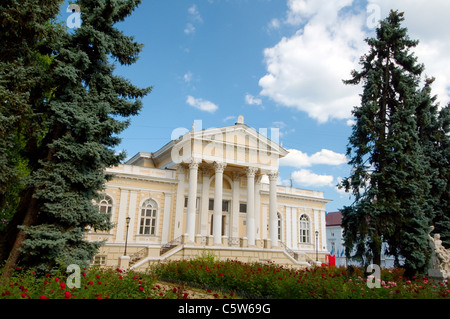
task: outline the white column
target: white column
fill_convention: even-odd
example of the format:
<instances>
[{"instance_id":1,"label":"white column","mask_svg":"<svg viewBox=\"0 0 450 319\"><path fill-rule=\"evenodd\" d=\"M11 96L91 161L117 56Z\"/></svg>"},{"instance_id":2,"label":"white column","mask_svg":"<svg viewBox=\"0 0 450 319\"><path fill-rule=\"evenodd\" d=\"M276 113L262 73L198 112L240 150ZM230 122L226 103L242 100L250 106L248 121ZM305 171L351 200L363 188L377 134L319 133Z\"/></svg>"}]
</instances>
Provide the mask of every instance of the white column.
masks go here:
<instances>
[{"instance_id":1,"label":"white column","mask_svg":"<svg viewBox=\"0 0 450 319\"><path fill-rule=\"evenodd\" d=\"M326 211L322 210L318 212L320 212L321 224L321 230L322 247L321 245L320 249L323 249L324 246L326 250L327 245L326 240L326 225L325 216L325 212Z\"/></svg>"},{"instance_id":2,"label":"white column","mask_svg":"<svg viewBox=\"0 0 450 319\"><path fill-rule=\"evenodd\" d=\"M233 181L232 200L231 223L231 237L236 238L240 237L239 236L239 218L240 200L239 196L240 192L240 178L241 174L238 172L233 172Z\"/></svg>"},{"instance_id":3,"label":"white column","mask_svg":"<svg viewBox=\"0 0 450 319\"><path fill-rule=\"evenodd\" d=\"M127 210L128 196L129 192L130 191L121 189L120 198L119 210L118 215L118 220L116 234L116 242L124 242L126 224Z\"/></svg>"},{"instance_id":4,"label":"white column","mask_svg":"<svg viewBox=\"0 0 450 319\"><path fill-rule=\"evenodd\" d=\"M128 206L128 216L126 217L130 217L130 222L129 227L128 238L127 240L129 244L131 240L134 236L135 223L136 217L137 197L137 191L135 190L130 190L130 196Z\"/></svg>"},{"instance_id":5,"label":"white column","mask_svg":"<svg viewBox=\"0 0 450 319\"><path fill-rule=\"evenodd\" d=\"M254 192L255 186L255 174L258 168L250 167L246 169L247 179L247 233L248 245L255 245L255 235L256 231L255 226L255 196Z\"/></svg>"},{"instance_id":6,"label":"white column","mask_svg":"<svg viewBox=\"0 0 450 319\"><path fill-rule=\"evenodd\" d=\"M286 208L286 215L285 213L286 219L285 236L285 241L286 245L290 248L292 248L292 244L291 246L292 240L292 232L291 234L292 229L291 224L292 226L291 217L291 212L293 208L288 206Z\"/></svg>"},{"instance_id":7,"label":"white column","mask_svg":"<svg viewBox=\"0 0 450 319\"><path fill-rule=\"evenodd\" d=\"M188 236L188 240L191 242L195 242L195 226L196 208L197 192L197 188L198 170L199 162L193 159L189 165L189 184L188 201L188 205L186 225L186 232Z\"/></svg>"},{"instance_id":8,"label":"white column","mask_svg":"<svg viewBox=\"0 0 450 319\"><path fill-rule=\"evenodd\" d=\"M299 217L297 213L298 209L299 208L292 208L292 218L291 216L292 224L292 246L291 246L294 250L298 248L298 228L297 226L299 222Z\"/></svg>"},{"instance_id":9,"label":"white column","mask_svg":"<svg viewBox=\"0 0 450 319\"><path fill-rule=\"evenodd\" d=\"M219 162L214 162L215 174L215 182L214 199L213 232L214 240L214 244L221 244L222 240L222 203L223 181L223 172L227 164Z\"/></svg>"},{"instance_id":10,"label":"white column","mask_svg":"<svg viewBox=\"0 0 450 319\"><path fill-rule=\"evenodd\" d=\"M176 201L175 214L174 237L173 239L179 238L182 234L183 214L185 198L185 169L180 163L177 167L178 183L177 188Z\"/></svg>"},{"instance_id":11,"label":"white column","mask_svg":"<svg viewBox=\"0 0 450 319\"><path fill-rule=\"evenodd\" d=\"M277 171L273 171L268 174L270 183L269 190L269 237L271 240L272 247L278 247L278 238L277 215L277 179L279 172Z\"/></svg>"},{"instance_id":12,"label":"white column","mask_svg":"<svg viewBox=\"0 0 450 319\"><path fill-rule=\"evenodd\" d=\"M163 223L162 228L161 243L164 244L168 242L170 226L170 217L171 207L172 197L172 193L170 193L164 192L164 204Z\"/></svg>"},{"instance_id":13,"label":"white column","mask_svg":"<svg viewBox=\"0 0 450 319\"><path fill-rule=\"evenodd\" d=\"M254 209L256 230L255 237L257 239L261 239L261 228L260 230L261 224L261 210L260 197L261 183L262 175L258 174L260 175L255 176L255 195L254 193L255 201L255 205Z\"/></svg>"},{"instance_id":14,"label":"white column","mask_svg":"<svg viewBox=\"0 0 450 319\"><path fill-rule=\"evenodd\" d=\"M199 233L203 236L209 236L208 221L209 199L209 186L210 168L206 167L203 167L201 171L202 171L202 178L203 176L202 185L202 190L201 203L200 208L201 206L200 217L200 230L197 232Z\"/></svg>"}]
</instances>

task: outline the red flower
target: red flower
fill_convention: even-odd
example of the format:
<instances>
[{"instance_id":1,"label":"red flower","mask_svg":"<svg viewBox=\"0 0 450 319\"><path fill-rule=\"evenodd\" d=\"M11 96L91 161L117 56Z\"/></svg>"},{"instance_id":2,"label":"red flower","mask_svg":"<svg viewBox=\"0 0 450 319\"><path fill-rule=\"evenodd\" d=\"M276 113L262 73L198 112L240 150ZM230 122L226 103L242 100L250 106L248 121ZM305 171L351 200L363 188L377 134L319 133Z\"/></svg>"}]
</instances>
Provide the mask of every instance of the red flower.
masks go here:
<instances>
[{"instance_id":1,"label":"red flower","mask_svg":"<svg viewBox=\"0 0 450 319\"><path fill-rule=\"evenodd\" d=\"M59 278L57 277L55 277L55 281L58 282L59 280Z\"/></svg>"},{"instance_id":2,"label":"red flower","mask_svg":"<svg viewBox=\"0 0 450 319\"><path fill-rule=\"evenodd\" d=\"M68 291L67 291L63 294L65 295L65 299L70 299L71 295L72 294Z\"/></svg>"},{"instance_id":3,"label":"red flower","mask_svg":"<svg viewBox=\"0 0 450 319\"><path fill-rule=\"evenodd\" d=\"M38 298L41 299L50 299L44 295L42 295Z\"/></svg>"},{"instance_id":4,"label":"red flower","mask_svg":"<svg viewBox=\"0 0 450 319\"><path fill-rule=\"evenodd\" d=\"M89 285L93 285L93 281L89 281L88 284Z\"/></svg>"},{"instance_id":5,"label":"red flower","mask_svg":"<svg viewBox=\"0 0 450 319\"><path fill-rule=\"evenodd\" d=\"M139 286L139 290L142 291L145 289L141 286Z\"/></svg>"},{"instance_id":6,"label":"red flower","mask_svg":"<svg viewBox=\"0 0 450 319\"><path fill-rule=\"evenodd\" d=\"M66 288L66 284L63 282L61 282L60 285L61 289L65 289Z\"/></svg>"}]
</instances>

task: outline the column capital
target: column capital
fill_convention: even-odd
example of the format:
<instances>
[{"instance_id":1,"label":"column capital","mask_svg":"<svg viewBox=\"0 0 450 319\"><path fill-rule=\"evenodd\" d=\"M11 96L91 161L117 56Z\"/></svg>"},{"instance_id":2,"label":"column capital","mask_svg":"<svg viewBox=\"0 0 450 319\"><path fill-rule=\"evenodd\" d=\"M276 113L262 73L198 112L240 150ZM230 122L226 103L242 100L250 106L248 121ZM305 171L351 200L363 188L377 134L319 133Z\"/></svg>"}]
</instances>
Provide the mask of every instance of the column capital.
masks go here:
<instances>
[{"instance_id":1,"label":"column capital","mask_svg":"<svg viewBox=\"0 0 450 319\"><path fill-rule=\"evenodd\" d=\"M192 169L198 169L199 165L201 162L201 160L196 158L191 158L190 162L189 163L189 168Z\"/></svg>"},{"instance_id":2,"label":"column capital","mask_svg":"<svg viewBox=\"0 0 450 319\"><path fill-rule=\"evenodd\" d=\"M267 174L269 178L270 181L276 181L278 177L279 173L279 171L277 170L273 170L275 171L269 171Z\"/></svg>"},{"instance_id":3,"label":"column capital","mask_svg":"<svg viewBox=\"0 0 450 319\"><path fill-rule=\"evenodd\" d=\"M201 166L201 171L203 175L203 176L207 176L209 177L211 170L211 168L207 166L203 166L202 168Z\"/></svg>"},{"instance_id":4,"label":"column capital","mask_svg":"<svg viewBox=\"0 0 450 319\"><path fill-rule=\"evenodd\" d=\"M214 168L216 173L223 173L224 170L227 165L226 163L220 162L214 162Z\"/></svg>"},{"instance_id":5,"label":"column capital","mask_svg":"<svg viewBox=\"0 0 450 319\"><path fill-rule=\"evenodd\" d=\"M255 177L255 175L258 170L258 168L254 167L249 167L247 168L246 169L246 173L248 177Z\"/></svg>"},{"instance_id":6,"label":"column capital","mask_svg":"<svg viewBox=\"0 0 450 319\"><path fill-rule=\"evenodd\" d=\"M240 173L242 172L234 171L232 173L232 177L233 181L239 181L240 178L242 174Z\"/></svg>"}]
</instances>

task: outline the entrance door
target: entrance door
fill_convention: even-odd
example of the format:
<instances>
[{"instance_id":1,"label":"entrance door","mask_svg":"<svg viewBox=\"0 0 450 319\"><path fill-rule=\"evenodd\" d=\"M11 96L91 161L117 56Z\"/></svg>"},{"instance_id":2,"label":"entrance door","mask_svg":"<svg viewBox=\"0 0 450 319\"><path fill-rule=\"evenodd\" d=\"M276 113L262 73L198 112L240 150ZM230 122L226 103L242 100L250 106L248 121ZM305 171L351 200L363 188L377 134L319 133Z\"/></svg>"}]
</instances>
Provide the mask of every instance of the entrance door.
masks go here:
<instances>
[{"instance_id":1,"label":"entrance door","mask_svg":"<svg viewBox=\"0 0 450 319\"><path fill-rule=\"evenodd\" d=\"M225 217L226 216L222 215L222 234L220 235L224 236L225 234ZM214 215L211 215L210 233L210 235L213 235L213 225Z\"/></svg>"}]
</instances>

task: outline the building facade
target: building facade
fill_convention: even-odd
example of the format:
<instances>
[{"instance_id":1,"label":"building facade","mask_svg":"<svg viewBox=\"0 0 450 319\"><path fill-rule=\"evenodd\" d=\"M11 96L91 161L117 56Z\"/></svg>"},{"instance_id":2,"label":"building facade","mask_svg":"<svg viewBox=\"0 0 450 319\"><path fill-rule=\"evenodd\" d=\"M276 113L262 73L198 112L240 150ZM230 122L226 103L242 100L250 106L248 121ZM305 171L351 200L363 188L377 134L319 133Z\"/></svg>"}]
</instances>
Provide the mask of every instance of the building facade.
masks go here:
<instances>
[{"instance_id":1,"label":"building facade","mask_svg":"<svg viewBox=\"0 0 450 319\"><path fill-rule=\"evenodd\" d=\"M335 257L336 266L346 266L350 265L359 266L364 266L361 262L353 260L347 260L345 253L345 248L343 238L342 216L342 212L330 212L326 214L326 231L327 245L330 255L334 255ZM381 263L380 267L386 268L390 268L394 267L395 257L385 254L387 244L383 241L381 251L381 257L380 259ZM355 253L355 251L351 251L351 255ZM403 258L398 259L403 262L404 258Z\"/></svg>"},{"instance_id":2,"label":"building facade","mask_svg":"<svg viewBox=\"0 0 450 319\"><path fill-rule=\"evenodd\" d=\"M106 173L115 176L107 183L98 204L100 213L109 213L115 227L108 232L88 231L87 240L103 240L104 244L95 259L96 263L112 267L119 266L144 269L154 262L171 259L192 258L206 253L213 254L218 258L246 261L268 261L295 266L304 267L316 262L323 262L327 253L325 206L328 200L324 199L322 192L282 186L277 185L279 159L287 154L286 150L276 142L277 138L267 139L267 130L256 130L246 125L241 116L235 125L203 130L193 125L192 130L171 141L154 153L139 153L122 165L108 169Z\"/></svg>"}]
</instances>

